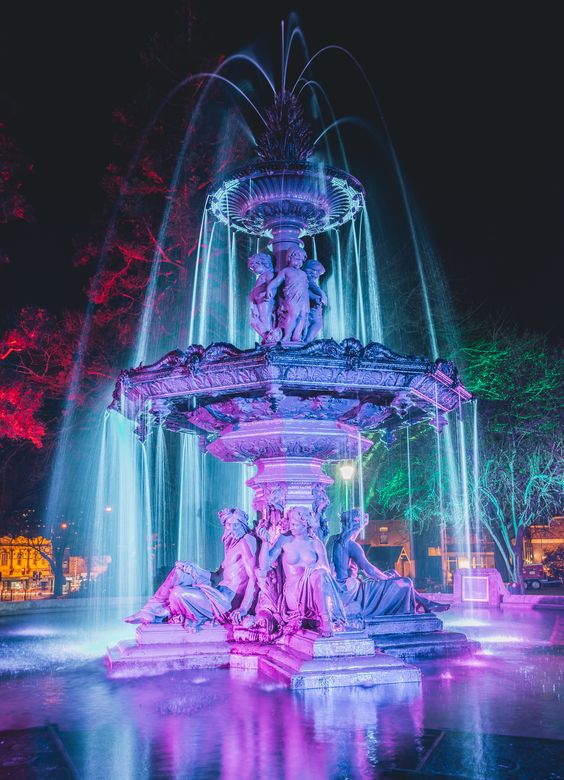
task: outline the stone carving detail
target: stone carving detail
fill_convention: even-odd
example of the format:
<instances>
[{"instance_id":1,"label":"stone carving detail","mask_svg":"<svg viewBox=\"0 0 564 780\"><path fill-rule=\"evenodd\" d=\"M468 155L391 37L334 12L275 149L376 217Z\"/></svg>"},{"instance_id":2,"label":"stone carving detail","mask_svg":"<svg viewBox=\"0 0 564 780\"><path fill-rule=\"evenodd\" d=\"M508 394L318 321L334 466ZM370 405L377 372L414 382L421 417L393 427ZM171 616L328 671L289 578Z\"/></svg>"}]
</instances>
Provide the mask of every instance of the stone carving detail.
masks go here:
<instances>
[{"instance_id":1,"label":"stone carving detail","mask_svg":"<svg viewBox=\"0 0 564 780\"><path fill-rule=\"evenodd\" d=\"M261 513L257 528L261 539L273 538L285 530L285 517L286 503L288 491L288 484L284 482L273 482L271 483L261 483L261 493L260 497L256 496L253 502L253 508Z\"/></svg>"},{"instance_id":2,"label":"stone carving detail","mask_svg":"<svg viewBox=\"0 0 564 780\"><path fill-rule=\"evenodd\" d=\"M317 521L318 529L318 534L323 542L328 535L329 531L327 516L326 511L329 506L330 502L326 492L326 486L321 483L317 483L312 486L311 492L313 497L312 511Z\"/></svg>"},{"instance_id":3,"label":"stone carving detail","mask_svg":"<svg viewBox=\"0 0 564 780\"><path fill-rule=\"evenodd\" d=\"M207 450L224 461L245 460L256 460L260 458L289 457L333 458L340 454L339 449L343 446L343 442L333 437L321 435L302 440L298 439L289 440L278 436L269 437L265 435L261 438L257 437L248 440L228 441L220 437L211 443Z\"/></svg>"}]
</instances>

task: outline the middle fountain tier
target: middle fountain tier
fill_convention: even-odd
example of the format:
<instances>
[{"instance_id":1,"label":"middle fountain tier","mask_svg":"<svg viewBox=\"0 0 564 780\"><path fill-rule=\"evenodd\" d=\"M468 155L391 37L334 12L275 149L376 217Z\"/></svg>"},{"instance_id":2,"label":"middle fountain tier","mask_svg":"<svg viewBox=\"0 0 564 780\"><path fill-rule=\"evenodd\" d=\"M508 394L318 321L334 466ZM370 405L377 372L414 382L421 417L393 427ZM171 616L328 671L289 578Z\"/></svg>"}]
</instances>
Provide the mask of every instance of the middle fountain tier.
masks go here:
<instances>
[{"instance_id":1,"label":"middle fountain tier","mask_svg":"<svg viewBox=\"0 0 564 780\"><path fill-rule=\"evenodd\" d=\"M198 345L171 352L154 364L124 371L117 382L112 408L135 421L137 435L143 440L155 424L175 432L199 435L203 450L221 460L254 463L258 471L247 484L255 491L254 505L265 522L273 511L295 505L308 505L315 512L328 505L325 489L333 480L323 471L323 463L358 458L373 445L362 433L379 431L387 445L393 442L399 428L424 422L440 428L447 422L446 415L470 398L452 363L399 355L377 343L363 346L353 338L338 343L332 340L316 340L308 344L258 345L252 350L240 350L230 344L218 343L205 348Z\"/></svg>"}]
</instances>

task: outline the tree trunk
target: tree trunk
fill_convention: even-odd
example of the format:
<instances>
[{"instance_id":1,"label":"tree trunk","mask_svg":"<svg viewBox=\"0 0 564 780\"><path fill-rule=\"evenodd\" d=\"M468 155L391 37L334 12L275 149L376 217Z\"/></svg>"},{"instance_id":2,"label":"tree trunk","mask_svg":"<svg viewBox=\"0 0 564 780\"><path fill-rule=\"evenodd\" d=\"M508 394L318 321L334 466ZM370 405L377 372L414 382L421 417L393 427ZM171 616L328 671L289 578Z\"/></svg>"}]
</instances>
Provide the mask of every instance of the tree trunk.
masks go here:
<instances>
[{"instance_id":1,"label":"tree trunk","mask_svg":"<svg viewBox=\"0 0 564 780\"><path fill-rule=\"evenodd\" d=\"M63 595L63 589L65 578L63 572L62 561L55 561L55 567L53 567L54 579L54 586L53 597L56 598Z\"/></svg>"},{"instance_id":2,"label":"tree trunk","mask_svg":"<svg viewBox=\"0 0 564 780\"><path fill-rule=\"evenodd\" d=\"M513 551L514 561L514 572L513 574L515 582L518 586L520 593L524 593L523 560L523 542L526 528L523 526L518 526L517 535L515 539Z\"/></svg>"}]
</instances>

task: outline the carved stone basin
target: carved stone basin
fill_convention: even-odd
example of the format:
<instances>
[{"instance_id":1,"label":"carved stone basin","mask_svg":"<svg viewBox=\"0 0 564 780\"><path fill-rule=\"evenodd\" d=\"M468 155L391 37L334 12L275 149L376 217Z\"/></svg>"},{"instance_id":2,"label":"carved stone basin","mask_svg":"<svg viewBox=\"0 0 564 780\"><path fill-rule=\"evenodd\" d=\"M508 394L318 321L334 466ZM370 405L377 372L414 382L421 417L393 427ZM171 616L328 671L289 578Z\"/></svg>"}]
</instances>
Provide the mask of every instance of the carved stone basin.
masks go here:
<instances>
[{"instance_id":1,"label":"carved stone basin","mask_svg":"<svg viewBox=\"0 0 564 780\"><path fill-rule=\"evenodd\" d=\"M304 421L303 430L327 421L360 432L380 430L388 442L398 428L426 421L440 428L446 423L446 414L472 396L460 382L457 371L451 362L400 355L375 342L364 347L354 338L339 343L332 340L319 340L300 347L260 346L250 350L240 350L229 344L214 344L206 349L198 345L171 352L156 363L122 372L117 382L111 408L136 421L138 435L143 439L155 423L173 431L200 434L208 448L218 437L261 421ZM327 453L328 459L340 459L337 454ZM341 457L350 457L348 444Z\"/></svg>"},{"instance_id":2,"label":"carved stone basin","mask_svg":"<svg viewBox=\"0 0 564 780\"><path fill-rule=\"evenodd\" d=\"M209 199L209 206L215 218L236 229L257 236L272 236L281 223L287 228L293 225L301 235L312 235L337 228L354 217L364 205L364 189L357 179L341 170L320 164L287 161L256 163L233 172L231 177L211 188Z\"/></svg>"}]
</instances>

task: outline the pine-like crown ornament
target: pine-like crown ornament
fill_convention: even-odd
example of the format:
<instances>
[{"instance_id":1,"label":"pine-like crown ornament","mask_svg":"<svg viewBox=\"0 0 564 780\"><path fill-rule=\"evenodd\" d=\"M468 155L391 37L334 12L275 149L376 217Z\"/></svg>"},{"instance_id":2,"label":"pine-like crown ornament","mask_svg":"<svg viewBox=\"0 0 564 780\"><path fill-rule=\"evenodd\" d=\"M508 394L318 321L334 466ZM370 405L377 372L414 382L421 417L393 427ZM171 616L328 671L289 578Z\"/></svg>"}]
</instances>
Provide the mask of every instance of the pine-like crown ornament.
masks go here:
<instances>
[{"instance_id":1,"label":"pine-like crown ornament","mask_svg":"<svg viewBox=\"0 0 564 780\"><path fill-rule=\"evenodd\" d=\"M275 95L274 103L266 112L266 118L267 128L256 144L256 150L259 158L265 162L280 161L305 162L312 155L314 148L310 126L305 120L302 107L294 95L290 92L284 91Z\"/></svg>"}]
</instances>

